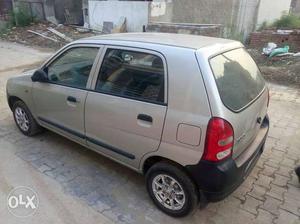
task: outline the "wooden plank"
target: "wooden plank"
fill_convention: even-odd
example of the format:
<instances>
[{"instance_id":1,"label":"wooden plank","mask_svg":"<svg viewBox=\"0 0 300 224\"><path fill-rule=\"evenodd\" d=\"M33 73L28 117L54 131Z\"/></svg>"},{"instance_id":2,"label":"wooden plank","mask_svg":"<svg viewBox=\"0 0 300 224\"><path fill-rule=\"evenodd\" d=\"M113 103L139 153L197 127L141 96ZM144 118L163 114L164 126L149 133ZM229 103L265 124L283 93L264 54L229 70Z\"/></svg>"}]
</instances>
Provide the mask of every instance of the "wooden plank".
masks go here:
<instances>
[{"instance_id":1,"label":"wooden plank","mask_svg":"<svg viewBox=\"0 0 300 224\"><path fill-rule=\"evenodd\" d=\"M53 38L45 36L45 35L31 30L27 30L27 32L29 32L42 37L46 39L47 39L51 40L55 42L59 42L59 41Z\"/></svg>"},{"instance_id":2,"label":"wooden plank","mask_svg":"<svg viewBox=\"0 0 300 224\"><path fill-rule=\"evenodd\" d=\"M68 37L64 34L54 29L49 27L49 28L46 29L48 30L61 38L68 42L72 42L74 40Z\"/></svg>"}]
</instances>

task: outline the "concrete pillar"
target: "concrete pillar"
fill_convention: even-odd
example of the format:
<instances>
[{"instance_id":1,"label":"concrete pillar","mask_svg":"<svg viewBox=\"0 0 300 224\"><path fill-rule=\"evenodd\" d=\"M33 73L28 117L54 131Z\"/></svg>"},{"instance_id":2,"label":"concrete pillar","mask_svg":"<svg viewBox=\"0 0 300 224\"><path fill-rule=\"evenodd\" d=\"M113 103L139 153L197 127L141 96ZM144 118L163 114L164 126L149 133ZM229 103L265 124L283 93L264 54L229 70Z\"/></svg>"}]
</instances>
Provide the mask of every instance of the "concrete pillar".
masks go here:
<instances>
[{"instance_id":1,"label":"concrete pillar","mask_svg":"<svg viewBox=\"0 0 300 224\"><path fill-rule=\"evenodd\" d=\"M54 7L55 1L53 0L44 0L44 8L46 20L47 20L55 24L58 24L58 22L55 16L55 11Z\"/></svg>"}]
</instances>

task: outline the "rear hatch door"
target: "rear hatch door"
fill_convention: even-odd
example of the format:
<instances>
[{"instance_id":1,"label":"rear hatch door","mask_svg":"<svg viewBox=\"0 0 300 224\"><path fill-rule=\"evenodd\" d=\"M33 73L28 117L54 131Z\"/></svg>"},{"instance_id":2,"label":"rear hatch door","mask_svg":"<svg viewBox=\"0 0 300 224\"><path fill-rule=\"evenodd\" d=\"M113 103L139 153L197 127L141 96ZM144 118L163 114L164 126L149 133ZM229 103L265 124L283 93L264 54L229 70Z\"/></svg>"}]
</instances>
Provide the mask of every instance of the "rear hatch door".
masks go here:
<instances>
[{"instance_id":1,"label":"rear hatch door","mask_svg":"<svg viewBox=\"0 0 300 224\"><path fill-rule=\"evenodd\" d=\"M262 122L267 113L267 109L268 93L265 82L255 62L254 61L244 48L239 48L218 55L211 58L209 62L213 72L223 106L227 108L224 113L225 114L224 118L230 122L234 130L234 139L233 158L237 158L253 141L259 131Z\"/></svg>"}]
</instances>

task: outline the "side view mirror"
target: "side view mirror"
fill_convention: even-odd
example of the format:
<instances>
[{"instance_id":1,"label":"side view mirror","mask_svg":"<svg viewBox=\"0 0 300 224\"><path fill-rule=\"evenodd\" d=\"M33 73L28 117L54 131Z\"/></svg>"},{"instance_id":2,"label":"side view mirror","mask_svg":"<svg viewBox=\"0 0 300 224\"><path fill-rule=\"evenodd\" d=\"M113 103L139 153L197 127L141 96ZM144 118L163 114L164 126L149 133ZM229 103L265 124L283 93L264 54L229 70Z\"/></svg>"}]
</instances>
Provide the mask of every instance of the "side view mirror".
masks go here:
<instances>
[{"instance_id":1,"label":"side view mirror","mask_svg":"<svg viewBox=\"0 0 300 224\"><path fill-rule=\"evenodd\" d=\"M48 76L46 72L40 69L38 69L38 71L37 69L31 77L32 81L35 82L48 82Z\"/></svg>"}]
</instances>

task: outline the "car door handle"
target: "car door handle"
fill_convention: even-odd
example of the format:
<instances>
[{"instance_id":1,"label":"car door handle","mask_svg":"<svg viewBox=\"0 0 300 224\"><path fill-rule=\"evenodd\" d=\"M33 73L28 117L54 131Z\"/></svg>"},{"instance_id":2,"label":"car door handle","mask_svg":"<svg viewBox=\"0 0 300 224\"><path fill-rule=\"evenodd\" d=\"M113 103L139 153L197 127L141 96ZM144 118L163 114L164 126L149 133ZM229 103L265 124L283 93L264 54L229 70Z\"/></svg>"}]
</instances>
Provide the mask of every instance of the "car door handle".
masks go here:
<instances>
[{"instance_id":1,"label":"car door handle","mask_svg":"<svg viewBox=\"0 0 300 224\"><path fill-rule=\"evenodd\" d=\"M79 101L78 102L76 98L72 96L68 96L67 99L67 101L75 103L78 103Z\"/></svg>"},{"instance_id":2,"label":"car door handle","mask_svg":"<svg viewBox=\"0 0 300 224\"><path fill-rule=\"evenodd\" d=\"M152 123L153 122L153 118L151 116L144 114L139 114L137 117L138 120L140 120Z\"/></svg>"}]
</instances>

